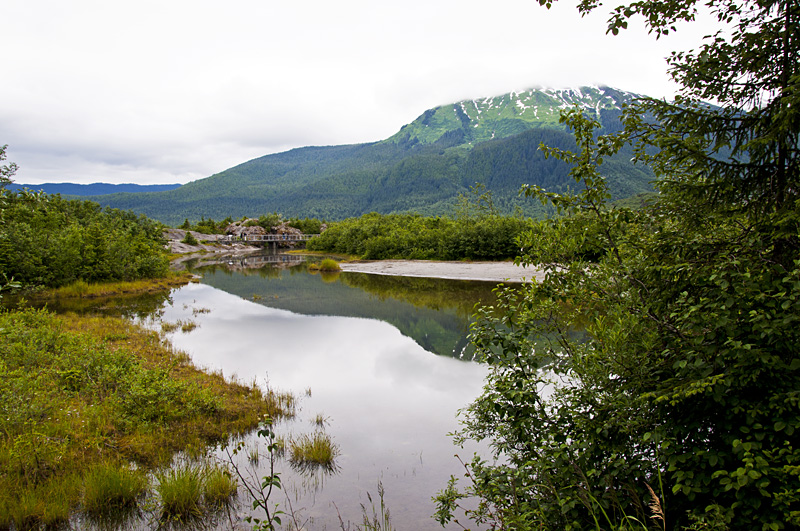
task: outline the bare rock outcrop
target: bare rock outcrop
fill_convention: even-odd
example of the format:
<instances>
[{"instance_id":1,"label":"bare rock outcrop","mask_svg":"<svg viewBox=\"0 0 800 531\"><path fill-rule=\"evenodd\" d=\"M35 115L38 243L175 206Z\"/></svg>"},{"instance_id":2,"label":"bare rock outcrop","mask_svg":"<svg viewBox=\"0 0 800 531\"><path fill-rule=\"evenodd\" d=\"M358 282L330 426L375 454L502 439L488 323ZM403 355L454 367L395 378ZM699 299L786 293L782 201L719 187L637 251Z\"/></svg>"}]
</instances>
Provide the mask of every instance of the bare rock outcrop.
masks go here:
<instances>
[{"instance_id":1,"label":"bare rock outcrop","mask_svg":"<svg viewBox=\"0 0 800 531\"><path fill-rule=\"evenodd\" d=\"M225 234L231 236L236 239L244 239L245 236L256 235L264 235L268 233L264 228L256 224L258 220L254 219L247 219L235 222L228 225L225 229Z\"/></svg>"}]
</instances>

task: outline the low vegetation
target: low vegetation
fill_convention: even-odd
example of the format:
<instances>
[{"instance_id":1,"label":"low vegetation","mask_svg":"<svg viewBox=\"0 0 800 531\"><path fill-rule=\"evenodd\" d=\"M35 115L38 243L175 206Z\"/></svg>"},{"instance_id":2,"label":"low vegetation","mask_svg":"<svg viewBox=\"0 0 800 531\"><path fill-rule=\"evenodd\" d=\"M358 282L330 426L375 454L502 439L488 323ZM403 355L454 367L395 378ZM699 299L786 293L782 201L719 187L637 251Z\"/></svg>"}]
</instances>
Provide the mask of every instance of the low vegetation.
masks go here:
<instances>
[{"instance_id":1,"label":"low vegetation","mask_svg":"<svg viewBox=\"0 0 800 531\"><path fill-rule=\"evenodd\" d=\"M342 270L339 264L336 260L331 259L327 258L318 263L315 262L308 265L308 269L311 271L334 272L338 272Z\"/></svg>"},{"instance_id":2,"label":"low vegetation","mask_svg":"<svg viewBox=\"0 0 800 531\"><path fill-rule=\"evenodd\" d=\"M32 300L41 301L74 298L97 298L130 295L140 295L146 293L156 293L187 284L195 279L192 274L184 271L179 273L171 272L166 273L164 277L130 281L106 282L88 282L81 280L77 280L67 285L57 288L40 290L25 295Z\"/></svg>"},{"instance_id":3,"label":"low vegetation","mask_svg":"<svg viewBox=\"0 0 800 531\"><path fill-rule=\"evenodd\" d=\"M166 346L157 333L139 328L125 320L107 317L58 316L44 310L29 309L0 312L0 469L0 527L52 524L66 520L74 509L82 504L89 510L99 510L106 504L129 505L142 492L141 478L126 465L135 462L138 469L167 466L175 452L202 453L207 445L253 429L264 414L277 418L293 414L293 397L260 390L257 385L226 381L221 375L204 373L193 367L185 355Z\"/></svg>"},{"instance_id":4,"label":"low vegetation","mask_svg":"<svg viewBox=\"0 0 800 531\"><path fill-rule=\"evenodd\" d=\"M203 493L203 499L205 506L212 509L222 507L226 505L237 495L238 489L238 481L234 478L232 473L228 466L218 465L207 465L204 470Z\"/></svg>"},{"instance_id":5,"label":"low vegetation","mask_svg":"<svg viewBox=\"0 0 800 531\"><path fill-rule=\"evenodd\" d=\"M154 474L157 484L155 488L160 500L162 520L174 520L185 521L202 516L203 512L202 506L204 493L204 468L191 464L178 465Z\"/></svg>"}]
</instances>

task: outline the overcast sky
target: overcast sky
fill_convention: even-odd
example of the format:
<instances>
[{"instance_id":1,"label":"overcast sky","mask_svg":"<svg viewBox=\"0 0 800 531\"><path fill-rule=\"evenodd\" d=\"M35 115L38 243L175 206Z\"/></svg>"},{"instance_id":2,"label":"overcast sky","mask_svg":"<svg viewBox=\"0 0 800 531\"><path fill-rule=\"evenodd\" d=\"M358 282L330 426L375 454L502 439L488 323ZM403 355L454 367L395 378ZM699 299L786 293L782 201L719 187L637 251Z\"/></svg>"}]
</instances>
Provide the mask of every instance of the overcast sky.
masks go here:
<instances>
[{"instance_id":1,"label":"overcast sky","mask_svg":"<svg viewBox=\"0 0 800 531\"><path fill-rule=\"evenodd\" d=\"M294 0L278 2L271 0L136 0L3 0L0 34L3 78L0 88L0 145L8 144L8 160L20 165L15 182L35 184L46 182L183 183L210 175L256 157L302 146L367 142L385 139L430 107L539 86L556 88L600 84L658 97L670 97L676 90L667 77L665 57L673 50L696 48L704 35L714 32L713 24L699 22L679 28L679 34L657 41L638 25L615 37L605 35L607 12L602 9L582 19L571 0L561 0L548 11L533 0Z\"/></svg>"}]
</instances>

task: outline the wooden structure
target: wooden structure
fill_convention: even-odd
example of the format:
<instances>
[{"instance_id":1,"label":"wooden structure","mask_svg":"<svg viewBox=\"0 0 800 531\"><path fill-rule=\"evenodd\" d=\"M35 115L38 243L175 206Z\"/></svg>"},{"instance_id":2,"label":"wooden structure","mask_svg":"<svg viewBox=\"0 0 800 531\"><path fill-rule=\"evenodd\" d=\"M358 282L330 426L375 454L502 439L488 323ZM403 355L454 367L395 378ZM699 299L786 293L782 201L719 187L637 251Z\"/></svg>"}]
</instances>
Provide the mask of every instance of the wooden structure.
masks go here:
<instances>
[{"instance_id":1,"label":"wooden structure","mask_svg":"<svg viewBox=\"0 0 800 531\"><path fill-rule=\"evenodd\" d=\"M283 233L281 234L242 234L241 236L227 235L220 237L217 241L222 244L245 243L262 243L271 244L272 249L276 249L280 244L284 244L288 246L293 246L298 243L307 241L317 235L311 234L297 234Z\"/></svg>"}]
</instances>

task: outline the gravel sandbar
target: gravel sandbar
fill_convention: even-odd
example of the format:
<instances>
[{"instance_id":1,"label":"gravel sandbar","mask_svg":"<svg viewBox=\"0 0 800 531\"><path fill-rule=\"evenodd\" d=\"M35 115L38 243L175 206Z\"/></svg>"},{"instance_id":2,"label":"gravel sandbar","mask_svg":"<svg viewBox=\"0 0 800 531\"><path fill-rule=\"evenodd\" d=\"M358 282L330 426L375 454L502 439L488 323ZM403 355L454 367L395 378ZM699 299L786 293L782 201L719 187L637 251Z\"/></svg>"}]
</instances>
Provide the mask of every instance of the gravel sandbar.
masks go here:
<instances>
[{"instance_id":1,"label":"gravel sandbar","mask_svg":"<svg viewBox=\"0 0 800 531\"><path fill-rule=\"evenodd\" d=\"M544 273L534 268L524 268L516 265L512 262L457 262L410 260L383 260L381 261L367 261L343 262L339 264L343 271L385 275L485 281L504 282L526 282L535 279L539 281L544 278Z\"/></svg>"}]
</instances>

